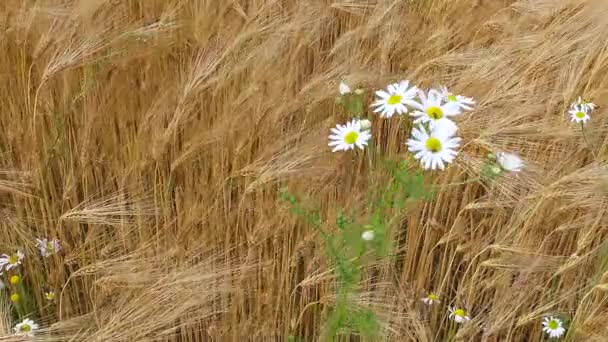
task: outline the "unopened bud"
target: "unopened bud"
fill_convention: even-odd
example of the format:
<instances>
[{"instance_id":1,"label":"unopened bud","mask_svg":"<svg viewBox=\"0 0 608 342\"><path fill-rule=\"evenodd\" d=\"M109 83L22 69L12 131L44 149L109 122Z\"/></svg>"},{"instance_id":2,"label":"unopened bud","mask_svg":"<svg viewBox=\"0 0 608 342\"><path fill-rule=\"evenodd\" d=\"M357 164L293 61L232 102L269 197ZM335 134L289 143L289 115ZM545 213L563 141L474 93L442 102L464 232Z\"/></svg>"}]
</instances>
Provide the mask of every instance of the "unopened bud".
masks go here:
<instances>
[{"instance_id":1,"label":"unopened bud","mask_svg":"<svg viewBox=\"0 0 608 342\"><path fill-rule=\"evenodd\" d=\"M373 230L367 230L362 233L361 238L366 241L372 241L374 238L375 234Z\"/></svg>"},{"instance_id":2,"label":"unopened bud","mask_svg":"<svg viewBox=\"0 0 608 342\"><path fill-rule=\"evenodd\" d=\"M339 91L341 95L345 95L351 92L351 88L343 81L341 81L339 85Z\"/></svg>"},{"instance_id":3,"label":"unopened bud","mask_svg":"<svg viewBox=\"0 0 608 342\"><path fill-rule=\"evenodd\" d=\"M359 88L355 90L355 94L359 95L363 95L365 92L365 90L360 88Z\"/></svg>"},{"instance_id":4,"label":"unopened bud","mask_svg":"<svg viewBox=\"0 0 608 342\"><path fill-rule=\"evenodd\" d=\"M16 303L20 301L20 297L19 294L15 293L13 293L12 295L11 293L10 300L14 303Z\"/></svg>"},{"instance_id":5,"label":"unopened bud","mask_svg":"<svg viewBox=\"0 0 608 342\"><path fill-rule=\"evenodd\" d=\"M502 169L500 167L496 166L492 166L490 170L491 170L492 173L497 175L501 173L502 171Z\"/></svg>"},{"instance_id":6,"label":"unopened bud","mask_svg":"<svg viewBox=\"0 0 608 342\"><path fill-rule=\"evenodd\" d=\"M360 121L360 125L362 130L369 130L372 126L371 122L369 121L370 120L364 119Z\"/></svg>"}]
</instances>

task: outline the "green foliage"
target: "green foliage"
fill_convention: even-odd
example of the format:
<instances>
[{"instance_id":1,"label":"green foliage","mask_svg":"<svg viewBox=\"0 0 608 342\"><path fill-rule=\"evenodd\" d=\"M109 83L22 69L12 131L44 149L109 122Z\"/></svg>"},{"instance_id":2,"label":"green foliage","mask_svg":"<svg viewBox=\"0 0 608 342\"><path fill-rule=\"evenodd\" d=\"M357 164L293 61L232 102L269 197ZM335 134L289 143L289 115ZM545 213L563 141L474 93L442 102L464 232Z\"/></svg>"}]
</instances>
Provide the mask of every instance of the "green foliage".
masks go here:
<instances>
[{"instance_id":1,"label":"green foliage","mask_svg":"<svg viewBox=\"0 0 608 342\"><path fill-rule=\"evenodd\" d=\"M385 160L381 163L382 169L370 170L372 176L370 188L375 190L370 193L367 206L368 218L365 211L356 211L357 215L350 214L343 208L336 213L335 230L326 230L324 226L329 225L322 220L318 210L306 208L298 199L285 188L280 191L280 198L287 203L291 213L302 219L316 231L324 242L326 254L335 271L337 282L336 301L332 308L325 327L325 340L334 340L338 335L349 334L359 334L365 336L378 336L379 325L372 309L361 306L354 301L358 285L362 282L362 270L372 265L374 260L390 257L392 248L392 232L398 225L410 204L416 201L430 199L433 194L425 185L423 172L413 170L406 161ZM361 238L362 233L369 230L374 231L374 240L366 241Z\"/></svg>"},{"instance_id":2,"label":"green foliage","mask_svg":"<svg viewBox=\"0 0 608 342\"><path fill-rule=\"evenodd\" d=\"M359 118L363 115L364 111L364 106L365 100L363 94L358 94L357 92L353 92L342 96L338 98L337 103L342 105L347 113L351 114L354 117Z\"/></svg>"}]
</instances>

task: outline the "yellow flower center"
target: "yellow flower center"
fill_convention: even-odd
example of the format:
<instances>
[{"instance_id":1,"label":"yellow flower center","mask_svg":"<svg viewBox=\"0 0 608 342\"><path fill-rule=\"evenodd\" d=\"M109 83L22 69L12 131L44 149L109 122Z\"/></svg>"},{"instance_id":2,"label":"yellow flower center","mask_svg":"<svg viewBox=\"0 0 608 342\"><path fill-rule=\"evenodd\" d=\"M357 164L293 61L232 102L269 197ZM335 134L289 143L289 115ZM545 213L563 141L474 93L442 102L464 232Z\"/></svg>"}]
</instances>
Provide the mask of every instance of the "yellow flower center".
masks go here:
<instances>
[{"instance_id":1,"label":"yellow flower center","mask_svg":"<svg viewBox=\"0 0 608 342\"><path fill-rule=\"evenodd\" d=\"M442 110L438 107L428 107L426 111L428 115L431 119L436 120L441 119L444 115Z\"/></svg>"},{"instance_id":2,"label":"yellow flower center","mask_svg":"<svg viewBox=\"0 0 608 342\"><path fill-rule=\"evenodd\" d=\"M557 329L559 326L558 322L555 320L550 320L548 323L548 327L553 330Z\"/></svg>"},{"instance_id":3,"label":"yellow flower center","mask_svg":"<svg viewBox=\"0 0 608 342\"><path fill-rule=\"evenodd\" d=\"M49 300L54 300L56 298L55 293L51 292L50 292L46 294L46 298Z\"/></svg>"},{"instance_id":4,"label":"yellow flower center","mask_svg":"<svg viewBox=\"0 0 608 342\"><path fill-rule=\"evenodd\" d=\"M20 281L21 280L20 276L16 275L13 275L10 279L10 283L14 285L17 285Z\"/></svg>"},{"instance_id":5,"label":"yellow flower center","mask_svg":"<svg viewBox=\"0 0 608 342\"><path fill-rule=\"evenodd\" d=\"M448 96L447 97L448 101L453 102L457 102L457 97L454 95L450 95Z\"/></svg>"},{"instance_id":6,"label":"yellow flower center","mask_svg":"<svg viewBox=\"0 0 608 342\"><path fill-rule=\"evenodd\" d=\"M431 137L426 142L426 148L430 151L435 153L440 151L442 149L442 145L439 139Z\"/></svg>"},{"instance_id":7,"label":"yellow flower center","mask_svg":"<svg viewBox=\"0 0 608 342\"><path fill-rule=\"evenodd\" d=\"M52 242L48 242L46 247L49 251L53 251L54 250L54 246Z\"/></svg>"},{"instance_id":8,"label":"yellow flower center","mask_svg":"<svg viewBox=\"0 0 608 342\"><path fill-rule=\"evenodd\" d=\"M348 144L353 144L357 141L358 137L359 134L357 132L353 131L351 131L344 136L344 142Z\"/></svg>"},{"instance_id":9,"label":"yellow flower center","mask_svg":"<svg viewBox=\"0 0 608 342\"><path fill-rule=\"evenodd\" d=\"M30 325L28 324L22 324L20 327L20 331L23 332L30 332L32 329Z\"/></svg>"},{"instance_id":10,"label":"yellow flower center","mask_svg":"<svg viewBox=\"0 0 608 342\"><path fill-rule=\"evenodd\" d=\"M12 254L9 258L9 263L13 265L17 264L19 259L18 255L14 254Z\"/></svg>"},{"instance_id":11,"label":"yellow flower center","mask_svg":"<svg viewBox=\"0 0 608 342\"><path fill-rule=\"evenodd\" d=\"M582 119L587 115L584 112L580 111L576 113L575 116L580 119Z\"/></svg>"},{"instance_id":12,"label":"yellow flower center","mask_svg":"<svg viewBox=\"0 0 608 342\"><path fill-rule=\"evenodd\" d=\"M466 312L462 309L458 309L454 310L454 316L464 317L466 316Z\"/></svg>"},{"instance_id":13,"label":"yellow flower center","mask_svg":"<svg viewBox=\"0 0 608 342\"><path fill-rule=\"evenodd\" d=\"M19 294L15 293L14 293L10 296L10 300L14 303L19 302L20 298Z\"/></svg>"},{"instance_id":14,"label":"yellow flower center","mask_svg":"<svg viewBox=\"0 0 608 342\"><path fill-rule=\"evenodd\" d=\"M387 103L391 105L395 105L400 103L402 99L402 96L398 95L393 95L388 98Z\"/></svg>"},{"instance_id":15,"label":"yellow flower center","mask_svg":"<svg viewBox=\"0 0 608 342\"><path fill-rule=\"evenodd\" d=\"M430 294L429 294L427 298L431 300L435 301L439 298L434 294L432 293Z\"/></svg>"}]
</instances>

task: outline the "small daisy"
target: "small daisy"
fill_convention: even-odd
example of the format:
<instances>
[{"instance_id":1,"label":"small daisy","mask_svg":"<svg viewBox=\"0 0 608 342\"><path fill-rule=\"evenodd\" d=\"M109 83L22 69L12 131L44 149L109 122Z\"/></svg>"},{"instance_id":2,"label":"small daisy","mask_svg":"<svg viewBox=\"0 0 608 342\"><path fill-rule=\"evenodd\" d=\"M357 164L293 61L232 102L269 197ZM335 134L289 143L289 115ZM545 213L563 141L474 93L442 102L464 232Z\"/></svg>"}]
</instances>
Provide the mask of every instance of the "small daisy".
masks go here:
<instances>
[{"instance_id":1,"label":"small daisy","mask_svg":"<svg viewBox=\"0 0 608 342\"><path fill-rule=\"evenodd\" d=\"M361 238L366 241L371 241L374 239L375 235L374 231L372 230L367 230L362 233Z\"/></svg>"},{"instance_id":2,"label":"small daisy","mask_svg":"<svg viewBox=\"0 0 608 342\"><path fill-rule=\"evenodd\" d=\"M508 172L520 172L523 167L523 161L516 155L511 153L503 152L497 152L496 155L496 160L502 169Z\"/></svg>"},{"instance_id":3,"label":"small daisy","mask_svg":"<svg viewBox=\"0 0 608 342\"><path fill-rule=\"evenodd\" d=\"M34 336L34 332L39 328L39 325L34 322L33 320L25 318L22 322L21 322L17 324L14 328L14 330L17 335L30 336Z\"/></svg>"},{"instance_id":4,"label":"small daisy","mask_svg":"<svg viewBox=\"0 0 608 342\"><path fill-rule=\"evenodd\" d=\"M582 98L582 97L579 96L576 102L571 105L571 108L577 106L579 106L586 111L589 112L593 111L596 107L597 106L593 103L584 101Z\"/></svg>"},{"instance_id":5,"label":"small daisy","mask_svg":"<svg viewBox=\"0 0 608 342\"><path fill-rule=\"evenodd\" d=\"M43 257L47 257L58 252L61 248L59 241L59 240L55 239L49 240L47 238L39 239L37 237L36 242L36 246L40 251L40 252Z\"/></svg>"},{"instance_id":6,"label":"small daisy","mask_svg":"<svg viewBox=\"0 0 608 342\"><path fill-rule=\"evenodd\" d=\"M371 138L371 134L367 130L362 130L360 121L355 119L345 125L340 125L338 124L336 128L332 128L331 130L333 134L329 136L330 142L328 145L334 147L332 151L333 152L344 150L344 151L356 148L362 149L368 144L368 140Z\"/></svg>"},{"instance_id":7,"label":"small daisy","mask_svg":"<svg viewBox=\"0 0 608 342\"><path fill-rule=\"evenodd\" d=\"M431 89L426 95L423 90L418 93L421 103L415 102L411 106L417 109L417 110L409 114L415 118L414 123L424 123L428 122L432 125L443 123L446 127L451 126L455 133L457 128L454 122L449 118L461 114L460 108L456 103L448 101L446 102L443 96L437 90Z\"/></svg>"},{"instance_id":8,"label":"small daisy","mask_svg":"<svg viewBox=\"0 0 608 342\"><path fill-rule=\"evenodd\" d=\"M390 118L396 113L401 114L409 112L405 104L412 105L416 103L413 99L414 99L418 90L416 86L409 87L409 80L404 80L400 82L392 84L387 87L387 91L380 90L375 93L380 98L370 106L376 107L373 111L380 114L380 116Z\"/></svg>"},{"instance_id":9,"label":"small daisy","mask_svg":"<svg viewBox=\"0 0 608 342\"><path fill-rule=\"evenodd\" d=\"M467 313L464 309L458 308L454 306L452 306L448 308L449 312L449 318L456 322L457 323L463 323L470 320L470 318L467 314Z\"/></svg>"},{"instance_id":10,"label":"small daisy","mask_svg":"<svg viewBox=\"0 0 608 342\"><path fill-rule=\"evenodd\" d=\"M439 300L437 295L433 293L429 293L426 297L422 298L421 297L421 301L425 303L427 305L432 305L435 303L440 303L440 300Z\"/></svg>"},{"instance_id":11,"label":"small daisy","mask_svg":"<svg viewBox=\"0 0 608 342\"><path fill-rule=\"evenodd\" d=\"M472 98L460 95L455 95L448 90L445 86L439 88L439 92L444 99L448 101L448 103L453 103L459 107L460 109L469 111L473 109L472 106L474 106L476 103Z\"/></svg>"},{"instance_id":12,"label":"small daisy","mask_svg":"<svg viewBox=\"0 0 608 342\"><path fill-rule=\"evenodd\" d=\"M55 295L54 291L48 291L50 292L45 292L45 298L49 301L54 301L56 298L56 293Z\"/></svg>"},{"instance_id":13,"label":"small daisy","mask_svg":"<svg viewBox=\"0 0 608 342\"><path fill-rule=\"evenodd\" d=\"M571 109L567 112L569 113L571 118L571 122L581 123L584 124L588 122L591 118L589 114L590 110L586 108L579 104L580 105L575 105L571 107Z\"/></svg>"},{"instance_id":14,"label":"small daisy","mask_svg":"<svg viewBox=\"0 0 608 342\"><path fill-rule=\"evenodd\" d=\"M17 252L11 255L3 254L0 258L0 268L4 266L7 271L21 264L25 256L24 253L19 250Z\"/></svg>"},{"instance_id":15,"label":"small daisy","mask_svg":"<svg viewBox=\"0 0 608 342\"><path fill-rule=\"evenodd\" d=\"M565 332L566 330L563 326L563 324L561 320L557 318L553 317L545 317L542 323L543 327L543 331L547 333L548 334L550 338L558 338L562 336Z\"/></svg>"},{"instance_id":16,"label":"small daisy","mask_svg":"<svg viewBox=\"0 0 608 342\"><path fill-rule=\"evenodd\" d=\"M343 81L341 81L339 85L339 92L341 95L345 95L351 93L351 88Z\"/></svg>"},{"instance_id":17,"label":"small daisy","mask_svg":"<svg viewBox=\"0 0 608 342\"><path fill-rule=\"evenodd\" d=\"M414 127L412 131L412 138L406 143L410 152L415 154L414 157L421 162L422 166L426 169L430 169L434 170L438 168L442 170L445 168L445 164L451 163L454 159L458 152L456 150L459 146L460 138L452 136L453 132L450 127L446 127L441 124L434 127L429 135L423 128Z\"/></svg>"}]
</instances>

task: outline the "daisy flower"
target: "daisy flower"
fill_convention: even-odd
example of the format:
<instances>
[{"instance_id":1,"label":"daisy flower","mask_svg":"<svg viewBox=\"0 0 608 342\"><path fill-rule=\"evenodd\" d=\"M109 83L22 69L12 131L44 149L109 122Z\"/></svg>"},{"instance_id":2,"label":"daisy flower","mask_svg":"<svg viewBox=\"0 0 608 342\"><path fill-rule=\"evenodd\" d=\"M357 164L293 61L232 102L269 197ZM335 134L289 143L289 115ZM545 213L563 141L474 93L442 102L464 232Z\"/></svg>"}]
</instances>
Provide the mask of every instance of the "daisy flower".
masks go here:
<instances>
[{"instance_id":1,"label":"daisy flower","mask_svg":"<svg viewBox=\"0 0 608 342\"><path fill-rule=\"evenodd\" d=\"M351 88L343 81L341 81L339 85L339 92L341 95L345 95L350 93L351 92Z\"/></svg>"},{"instance_id":2,"label":"daisy flower","mask_svg":"<svg viewBox=\"0 0 608 342\"><path fill-rule=\"evenodd\" d=\"M35 331L39 328L39 325L34 322L33 320L25 318L22 322L21 322L17 324L14 328L15 333L18 335L29 336L33 336Z\"/></svg>"},{"instance_id":3,"label":"daisy flower","mask_svg":"<svg viewBox=\"0 0 608 342\"><path fill-rule=\"evenodd\" d=\"M45 292L45 298L49 301L54 301L56 298L56 293L55 295L54 291L48 291L50 292Z\"/></svg>"},{"instance_id":4,"label":"daisy flower","mask_svg":"<svg viewBox=\"0 0 608 342\"><path fill-rule=\"evenodd\" d=\"M573 105L569 111L567 112L570 114L571 122L581 123L584 124L591 119L590 115L589 114L590 110L586 108L582 105L578 104L579 105Z\"/></svg>"},{"instance_id":5,"label":"daisy flower","mask_svg":"<svg viewBox=\"0 0 608 342\"><path fill-rule=\"evenodd\" d=\"M11 255L3 254L0 258L0 268L5 267L7 271L21 264L25 256L24 253L19 250L17 252Z\"/></svg>"},{"instance_id":6,"label":"daisy flower","mask_svg":"<svg viewBox=\"0 0 608 342\"><path fill-rule=\"evenodd\" d=\"M445 168L445 164L451 163L457 154L457 150L461 139L457 137L453 137L453 130L449 126L447 127L440 124L431 129L430 135L424 128L414 127L412 131L412 137L407 143L409 152L414 153L414 157L421 162L422 166L426 169L430 169L434 170L438 168L442 170Z\"/></svg>"},{"instance_id":7,"label":"daisy flower","mask_svg":"<svg viewBox=\"0 0 608 342\"><path fill-rule=\"evenodd\" d=\"M451 127L455 133L457 128L454 122L448 118L461 114L460 107L455 103L449 101L445 101L443 96L437 90L431 89L426 95L423 90L418 93L421 103L415 102L411 106L417 109L417 110L409 114L415 118L414 123L430 123L432 126L436 124L443 124L447 127Z\"/></svg>"},{"instance_id":8,"label":"daisy flower","mask_svg":"<svg viewBox=\"0 0 608 342\"><path fill-rule=\"evenodd\" d=\"M37 237L36 242L36 247L39 249L40 253L43 257L47 257L58 252L61 248L60 243L59 245L59 240L55 239L49 240L47 238L39 239Z\"/></svg>"},{"instance_id":9,"label":"daisy flower","mask_svg":"<svg viewBox=\"0 0 608 342\"><path fill-rule=\"evenodd\" d=\"M563 324L561 320L557 318L553 317L545 317L542 323L543 327L542 330L548 334L550 338L558 338L562 336L565 332L566 329L563 326Z\"/></svg>"},{"instance_id":10,"label":"daisy flower","mask_svg":"<svg viewBox=\"0 0 608 342\"><path fill-rule=\"evenodd\" d=\"M421 297L421 301L425 303L427 305L431 305L435 303L439 303L440 301L437 295L431 292L426 297L422 298Z\"/></svg>"},{"instance_id":11,"label":"daisy flower","mask_svg":"<svg viewBox=\"0 0 608 342\"><path fill-rule=\"evenodd\" d=\"M571 107L579 106L586 111L590 112L594 110L596 107L597 106L593 103L584 101L582 98L582 97L579 96L576 102L571 105Z\"/></svg>"},{"instance_id":12,"label":"daisy flower","mask_svg":"<svg viewBox=\"0 0 608 342\"><path fill-rule=\"evenodd\" d=\"M470 320L470 318L467 314L467 313L464 309L458 308L455 306L451 306L448 308L449 312L449 318L456 322L457 323L463 323Z\"/></svg>"},{"instance_id":13,"label":"daisy flower","mask_svg":"<svg viewBox=\"0 0 608 342\"><path fill-rule=\"evenodd\" d=\"M345 125L337 125L336 128L332 128L331 130L333 134L329 136L330 141L328 145L334 147L332 151L333 152L344 150L344 151L356 148L363 149L365 145L367 145L371 135L368 131L362 129L360 121L355 119Z\"/></svg>"},{"instance_id":14,"label":"daisy flower","mask_svg":"<svg viewBox=\"0 0 608 342\"><path fill-rule=\"evenodd\" d=\"M379 112L381 117L385 117L390 118L396 113L400 114L407 113L408 110L405 104L412 105L415 103L414 99L418 90L416 86L409 87L409 80L403 80L403 81L389 85L386 91L382 90L376 91L376 95L380 98L370 106L376 107L373 111L377 113Z\"/></svg>"},{"instance_id":15,"label":"daisy flower","mask_svg":"<svg viewBox=\"0 0 608 342\"><path fill-rule=\"evenodd\" d=\"M504 152L497 152L496 155L496 160L502 169L509 172L520 172L523 167L523 161L515 154Z\"/></svg>"},{"instance_id":16,"label":"daisy flower","mask_svg":"<svg viewBox=\"0 0 608 342\"><path fill-rule=\"evenodd\" d=\"M374 238L375 234L373 230L367 230L362 233L361 238L366 241L372 241Z\"/></svg>"},{"instance_id":17,"label":"daisy flower","mask_svg":"<svg viewBox=\"0 0 608 342\"><path fill-rule=\"evenodd\" d=\"M444 99L448 101L448 103L452 103L459 107L460 109L469 111L473 109L472 106L476 103L473 98L460 95L455 95L448 90L445 86L439 88L439 92Z\"/></svg>"}]
</instances>

